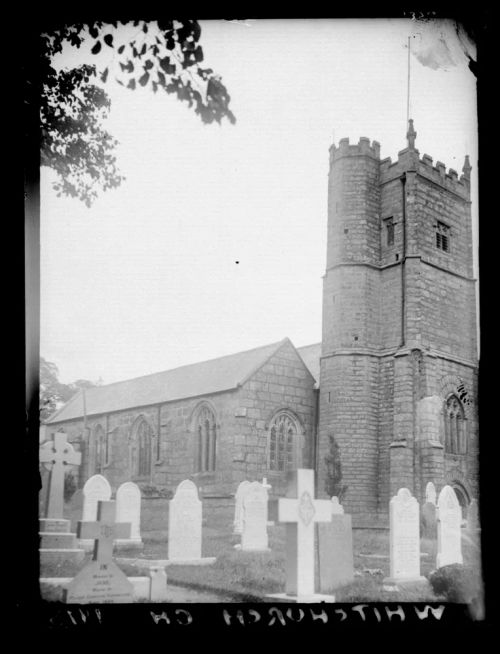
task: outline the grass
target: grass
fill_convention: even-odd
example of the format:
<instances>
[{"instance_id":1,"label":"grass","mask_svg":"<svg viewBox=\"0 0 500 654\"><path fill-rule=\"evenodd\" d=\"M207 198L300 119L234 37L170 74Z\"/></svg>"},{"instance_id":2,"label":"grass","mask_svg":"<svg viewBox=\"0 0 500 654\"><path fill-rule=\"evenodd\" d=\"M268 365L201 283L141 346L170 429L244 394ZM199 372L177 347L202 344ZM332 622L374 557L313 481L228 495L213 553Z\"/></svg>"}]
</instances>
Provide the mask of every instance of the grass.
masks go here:
<instances>
[{"instance_id":1,"label":"grass","mask_svg":"<svg viewBox=\"0 0 500 654\"><path fill-rule=\"evenodd\" d=\"M283 592L285 588L285 530L282 525L268 528L270 552L245 552L235 549L234 544L239 541L226 530L203 529L203 556L216 556L215 564L202 566L182 565L167 566L168 583L204 590L210 590L234 597L234 601L265 601L266 594ZM444 599L434 594L429 584L417 586L400 587L399 591L384 591L383 579L389 575L389 535L387 531L363 530L353 530L353 541L355 577L352 583L335 591L336 600L340 602L383 601L438 601ZM145 539L145 547L142 553L121 551L115 555L121 558L167 559L167 547L166 538ZM421 574L427 577L435 568L437 541L429 539L421 539ZM78 566L67 563L58 565L42 566L41 577L73 577L92 557L87 553L84 562ZM480 553L478 544L464 534L462 540L464 564L469 565L480 573ZM148 576L149 572L147 565L141 567L117 561L119 566L127 576ZM48 588L45 584L41 596L50 601L60 598L60 589Z\"/></svg>"}]
</instances>

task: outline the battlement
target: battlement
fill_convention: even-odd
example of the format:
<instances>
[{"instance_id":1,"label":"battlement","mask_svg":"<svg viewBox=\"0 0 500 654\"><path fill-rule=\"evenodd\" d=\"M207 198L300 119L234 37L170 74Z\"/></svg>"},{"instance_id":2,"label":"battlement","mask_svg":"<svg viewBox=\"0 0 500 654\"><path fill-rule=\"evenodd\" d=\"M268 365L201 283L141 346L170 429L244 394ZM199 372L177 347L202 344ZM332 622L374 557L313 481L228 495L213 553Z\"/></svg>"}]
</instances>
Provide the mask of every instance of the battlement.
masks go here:
<instances>
[{"instance_id":1,"label":"battlement","mask_svg":"<svg viewBox=\"0 0 500 654\"><path fill-rule=\"evenodd\" d=\"M462 174L459 178L457 171L451 167L447 170L444 163L437 161L433 166L433 158L429 155L424 153L421 158L417 149L406 148L398 152L398 158L394 163L390 157L385 158L380 161L380 172L382 181L386 181L392 178L400 175L408 170L411 163L411 170L415 170L422 176L464 197L468 197L470 189L470 173L471 169L468 156L466 156Z\"/></svg>"},{"instance_id":2,"label":"battlement","mask_svg":"<svg viewBox=\"0 0 500 654\"><path fill-rule=\"evenodd\" d=\"M370 145L370 140L366 137L360 137L358 144L349 144L349 138L341 138L337 147L334 143L330 148L330 163L332 163L338 159L348 156L369 156L376 159L380 159L380 143L374 140Z\"/></svg>"},{"instance_id":3,"label":"battlement","mask_svg":"<svg viewBox=\"0 0 500 654\"><path fill-rule=\"evenodd\" d=\"M389 156L380 161L380 143L374 139L371 143L367 137L361 137L357 144L350 144L348 137L339 140L338 145L332 144L330 148L330 166L336 161L345 157L368 156L379 161L380 165L380 179L382 183L397 177L408 171L415 171L422 176L463 197L468 200L470 193L470 176L471 168L468 155L466 155L461 177L452 167L447 170L445 165L438 160L434 166L432 157L424 153L421 158L419 152L415 147L416 133L413 126L413 120L410 119L407 137L408 143L407 147L398 152L397 160L393 162Z\"/></svg>"}]
</instances>

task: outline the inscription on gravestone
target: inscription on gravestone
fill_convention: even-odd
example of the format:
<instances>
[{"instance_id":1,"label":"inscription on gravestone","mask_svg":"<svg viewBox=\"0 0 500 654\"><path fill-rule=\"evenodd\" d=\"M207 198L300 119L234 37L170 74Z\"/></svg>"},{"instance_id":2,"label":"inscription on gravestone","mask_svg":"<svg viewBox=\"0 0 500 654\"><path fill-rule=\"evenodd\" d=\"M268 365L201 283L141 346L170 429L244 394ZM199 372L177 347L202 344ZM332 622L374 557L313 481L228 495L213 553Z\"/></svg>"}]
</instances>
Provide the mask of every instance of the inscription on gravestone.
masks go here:
<instances>
[{"instance_id":1,"label":"inscription on gravestone","mask_svg":"<svg viewBox=\"0 0 500 654\"><path fill-rule=\"evenodd\" d=\"M113 543L115 538L127 538L130 534L130 523L115 523L115 502L109 501L99 501L98 506L97 522L87 522L79 521L77 532L79 538L94 540L93 559L80 571L68 585L64 592L64 599L66 603L86 604L91 603L133 603L133 586L124 574L112 559Z\"/></svg>"}]
</instances>

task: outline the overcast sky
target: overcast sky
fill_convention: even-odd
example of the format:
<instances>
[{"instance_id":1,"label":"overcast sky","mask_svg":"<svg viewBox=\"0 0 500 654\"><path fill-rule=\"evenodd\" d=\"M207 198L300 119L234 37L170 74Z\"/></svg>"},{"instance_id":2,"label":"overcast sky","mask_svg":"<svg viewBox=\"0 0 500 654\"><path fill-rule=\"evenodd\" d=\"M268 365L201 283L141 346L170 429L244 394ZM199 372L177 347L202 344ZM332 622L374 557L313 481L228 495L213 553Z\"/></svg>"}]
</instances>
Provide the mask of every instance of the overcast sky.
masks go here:
<instances>
[{"instance_id":1,"label":"overcast sky","mask_svg":"<svg viewBox=\"0 0 500 654\"><path fill-rule=\"evenodd\" d=\"M407 37L412 35L410 110L417 133L416 148L461 173L465 154L471 155L476 244L477 238L477 130L475 81L453 25L434 21L356 20L266 20L241 23L201 22L205 64L220 74L229 92L237 124L204 125L192 110L171 96L142 89L131 91L109 82L106 88L112 104L106 127L118 140L117 159L121 171L127 178L120 188L103 193L90 209L76 199L58 198L52 188L53 172L41 169L41 355L58 366L62 382L70 382L80 378L112 382L248 349L289 337L297 347L321 341L322 283L326 254L328 148L345 136L356 143L362 135L381 143L381 156L394 158L406 145L407 85ZM86 61L106 65L107 52L99 59L70 48L54 62L64 68Z\"/></svg>"}]
</instances>

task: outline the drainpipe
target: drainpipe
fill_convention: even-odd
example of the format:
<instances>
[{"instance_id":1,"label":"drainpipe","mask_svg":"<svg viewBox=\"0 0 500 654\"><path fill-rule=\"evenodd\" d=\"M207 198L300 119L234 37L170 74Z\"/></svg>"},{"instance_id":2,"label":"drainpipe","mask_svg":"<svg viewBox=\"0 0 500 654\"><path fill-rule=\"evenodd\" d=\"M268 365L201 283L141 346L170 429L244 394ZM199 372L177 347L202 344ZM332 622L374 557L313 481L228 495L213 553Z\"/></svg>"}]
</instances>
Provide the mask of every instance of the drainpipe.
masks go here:
<instances>
[{"instance_id":1,"label":"drainpipe","mask_svg":"<svg viewBox=\"0 0 500 654\"><path fill-rule=\"evenodd\" d=\"M401 340L400 347L404 346L406 341L405 334L406 330L405 311L406 293L405 266L407 245L406 240L406 172L401 176L402 188L402 250L401 273Z\"/></svg>"}]
</instances>

